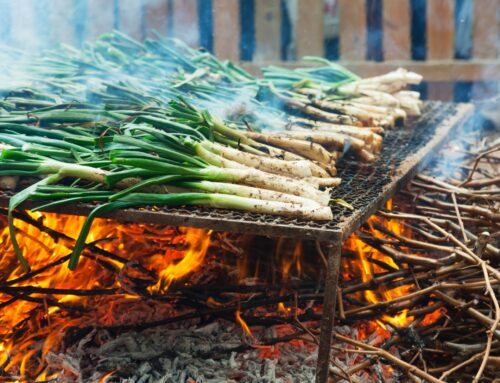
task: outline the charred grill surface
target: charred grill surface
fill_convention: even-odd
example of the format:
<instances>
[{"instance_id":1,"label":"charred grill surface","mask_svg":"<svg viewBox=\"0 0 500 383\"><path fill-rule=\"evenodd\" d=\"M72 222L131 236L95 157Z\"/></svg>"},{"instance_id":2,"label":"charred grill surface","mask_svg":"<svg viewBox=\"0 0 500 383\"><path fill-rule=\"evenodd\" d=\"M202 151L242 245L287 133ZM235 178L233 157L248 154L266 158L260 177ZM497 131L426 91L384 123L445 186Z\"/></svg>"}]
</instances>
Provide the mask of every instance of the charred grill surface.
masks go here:
<instances>
[{"instance_id":1,"label":"charred grill surface","mask_svg":"<svg viewBox=\"0 0 500 383\"><path fill-rule=\"evenodd\" d=\"M153 223L169 224L176 226L201 227L230 232L242 232L276 237L280 236L328 241L344 239L354 231L404 184L419 169L427 164L435 151L456 127L467 122L472 112L472 105L435 102L426 102L421 116L406 126L387 131L382 150L377 160L367 165L346 156L338 164L338 176L342 178L342 184L332 192L332 199L342 199L353 205L354 211L338 205L333 206L334 219L326 224L317 222L224 210L192 207L180 208L159 207L144 209L125 209L105 216L124 222ZM94 205L87 204L60 207L50 211L80 215L88 214ZM3 192L0 196L0 204L7 207L10 194ZM25 204L23 208L28 209L34 204Z\"/></svg>"}]
</instances>

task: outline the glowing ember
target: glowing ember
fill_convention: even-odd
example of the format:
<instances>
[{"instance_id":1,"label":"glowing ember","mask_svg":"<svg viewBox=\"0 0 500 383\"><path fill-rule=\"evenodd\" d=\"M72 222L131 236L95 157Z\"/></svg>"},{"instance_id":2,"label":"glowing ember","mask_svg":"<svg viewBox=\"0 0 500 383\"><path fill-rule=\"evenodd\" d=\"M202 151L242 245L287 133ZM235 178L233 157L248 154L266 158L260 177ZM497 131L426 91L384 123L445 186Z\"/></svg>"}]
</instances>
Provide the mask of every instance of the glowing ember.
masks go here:
<instances>
[{"instance_id":1,"label":"glowing ember","mask_svg":"<svg viewBox=\"0 0 500 383\"><path fill-rule=\"evenodd\" d=\"M423 319L421 322L421 325L425 326L430 325L437 321L441 316L443 316L445 310L443 308L439 308L431 313L427 314Z\"/></svg>"}]
</instances>

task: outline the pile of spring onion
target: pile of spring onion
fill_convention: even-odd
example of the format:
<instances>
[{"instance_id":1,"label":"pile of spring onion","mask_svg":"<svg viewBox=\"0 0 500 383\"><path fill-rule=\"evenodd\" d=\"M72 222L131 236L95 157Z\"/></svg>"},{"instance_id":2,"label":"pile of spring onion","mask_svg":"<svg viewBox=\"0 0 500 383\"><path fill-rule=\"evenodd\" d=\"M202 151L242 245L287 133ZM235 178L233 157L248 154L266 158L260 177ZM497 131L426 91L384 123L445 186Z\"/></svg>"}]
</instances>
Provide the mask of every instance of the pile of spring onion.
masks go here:
<instances>
[{"instance_id":1,"label":"pile of spring onion","mask_svg":"<svg viewBox=\"0 0 500 383\"><path fill-rule=\"evenodd\" d=\"M264 78L256 78L230 62L222 62L209 53L190 48L177 40L160 38L138 42L118 32L112 32L80 50L65 46L37 55L28 55L22 52L0 51L4 68L0 91L0 187L19 191L9 202L9 227L15 251L24 268L30 269L17 242L12 212L25 200L38 201L37 211L58 205L83 202L96 203L81 231L69 263L71 270L76 267L93 220L98 215L127 207L199 205L310 220L327 221L333 219L330 203L340 203L349 208L347 201L331 200L330 191L342 181L336 176L336 160L347 152L365 161L372 161L380 149L384 131L410 115L418 114L420 103L414 92L402 90L406 85L420 82L420 76L401 70L372 79L361 79L340 66L325 61L322 67L291 70L273 67L264 69Z\"/></svg>"}]
</instances>

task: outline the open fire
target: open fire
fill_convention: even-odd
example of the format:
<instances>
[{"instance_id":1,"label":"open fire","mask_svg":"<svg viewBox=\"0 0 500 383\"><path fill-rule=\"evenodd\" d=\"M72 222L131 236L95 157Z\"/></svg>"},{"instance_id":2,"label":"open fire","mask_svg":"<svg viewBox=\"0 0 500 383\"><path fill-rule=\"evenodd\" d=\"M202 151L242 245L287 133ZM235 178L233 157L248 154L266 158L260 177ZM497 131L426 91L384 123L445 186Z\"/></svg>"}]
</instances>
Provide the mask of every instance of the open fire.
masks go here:
<instances>
[{"instance_id":1,"label":"open fire","mask_svg":"<svg viewBox=\"0 0 500 383\"><path fill-rule=\"evenodd\" d=\"M382 265L386 265L397 270L399 267L392 259L366 244L354 233L348 240L345 246L349 249L354 250L357 254L359 258L353 262L346 261L346 268L344 278L349 280L349 271L357 267L360 273L362 282L368 282L372 279L374 274L386 271ZM383 301L390 300L406 294L410 291L411 285L405 285L391 289L387 289L384 285L381 285L378 291L366 290L363 294L366 301L373 304ZM381 328L385 329L384 321L398 327L402 327L408 324L412 320L407 315L407 308L400 313L394 316L385 315L377 322ZM381 223L388 229L399 234L402 230L407 231L400 224L392 222L389 220L385 220ZM373 234L375 230L371 224L378 219L372 218L367 222ZM392 206L392 200L388 205Z\"/></svg>"},{"instance_id":2,"label":"open fire","mask_svg":"<svg viewBox=\"0 0 500 383\"><path fill-rule=\"evenodd\" d=\"M181 228L136 224L122 224L101 218L93 225L81 266L72 273L66 265L75 237L84 221L84 217L47 213L31 213L18 216L15 221L21 246L31 266L31 273L25 274L15 258L4 217L1 238L1 296L0 329L2 336L0 364L4 381L44 381L63 376L69 381L79 373L66 365L63 372L54 370L53 357L64 350L80 328L84 335L93 327L127 331L136 328L141 329L187 315L186 320L196 318L188 313L199 310L206 314L224 312L221 316L239 325L241 342L259 351L259 358L278 359L284 340L288 347L307 348L312 356L315 352L314 335L306 326L319 320L321 311L320 291L322 287L317 281L319 258L309 242L278 240L275 244L263 238L236 237L200 229ZM389 257L362 241L363 231L349 238L344 247L347 255L343 262L342 285L356 282L368 284L377 276L389 270L398 270L398 265ZM356 330L355 338L365 340L377 334L377 345L390 338L393 328L404 328L414 321L407 307L390 314L381 313L373 318L351 323ZM401 297L414 290L414 283L406 282L396 287L380 284L375 288L356 292L349 298L371 305ZM368 223L371 233L384 241L389 238L375 227L382 227L399 235L411 236L411 230L397 221L372 217ZM253 333L252 326L274 326L277 340L267 343ZM440 316L440 309L426 315L422 323L430 324ZM298 327L308 332L311 337L307 342L293 331ZM101 374L101 381L105 381L119 371L106 371ZM269 297L256 304L248 304L259 294ZM234 287L225 291L217 282ZM341 310L349 310L349 301L345 301ZM385 365L385 374L390 374L391 368ZM272 294L261 292L275 289Z\"/></svg>"},{"instance_id":3,"label":"open fire","mask_svg":"<svg viewBox=\"0 0 500 383\"><path fill-rule=\"evenodd\" d=\"M343 275L344 280L351 280L353 272L365 283L369 284L375 276L391 270L396 271L401 267L392 258L366 243L358 236L364 234L363 230L350 236L344 245L345 249L355 252L357 259L344 258ZM365 301L370 304L376 304L381 302L390 301L409 294L416 289L415 283L404 283L393 288L380 283L375 290L369 289L357 294L356 298ZM383 231L412 239L412 231L402 223L395 220L381 218L373 215L366 223L365 228L372 236L390 242L390 237ZM408 314L409 308L404 308L399 312L392 315L383 314L375 322L378 326L377 331L387 337L390 336L386 323L399 329L407 326L415 319ZM431 324L440 317L442 311L438 310L426 315L422 320L421 324ZM391 212L393 205L393 201L389 200L386 207ZM402 277L394 280L396 282L404 279ZM403 247L404 250L411 251L410 249Z\"/></svg>"},{"instance_id":4,"label":"open fire","mask_svg":"<svg viewBox=\"0 0 500 383\"><path fill-rule=\"evenodd\" d=\"M123 224L99 218L92 227L79 269L68 271L67 262L84 217L56 214L16 213L17 237L32 270L24 274L14 254L7 230L6 211L2 209L0 245L0 382L102 382L129 381L174 382L220 381L221 377L235 382L262 379L279 382L313 381L323 298L324 260L320 243L226 234L204 230L146 224ZM340 378L352 377L354 381L400 381L411 376L439 383L458 373L472 381L476 374L493 375L498 351L497 334L487 330L498 324L492 317L495 300L483 294L488 287L497 289L500 276L494 268L500 252L483 234L498 218L488 205L469 205L467 199L493 201L494 194L481 194L478 186L467 189L421 174L393 201L373 217L345 242L342 254L341 276L330 372ZM476 166L471 156L472 166L460 166L458 179L465 179ZM488 165L476 171L483 178L497 167ZM483 155L487 160L497 164L496 157ZM450 193L457 194L449 199L441 197ZM485 280L483 266L490 276ZM484 344L490 344L487 355Z\"/></svg>"},{"instance_id":5,"label":"open fire","mask_svg":"<svg viewBox=\"0 0 500 383\"><path fill-rule=\"evenodd\" d=\"M2 308L0 319L2 358L3 371L16 376L46 380L45 362L48 352L59 349L66 330L71 327L91 324L97 326L137 323L144 320L155 320L169 314L169 306L151 305L148 301L148 296L156 296L167 290L172 282L181 279L198 268L204 261L210 242L210 232L202 229L169 228L140 225L124 225L102 219L97 221L90 234L88 250L85 254L82 267L72 273L65 265L75 240L70 233L78 233L85 217L53 214L30 213L23 220L17 219L15 223L19 231L20 243L32 269L29 274L25 274L16 261L5 224L1 237Z\"/></svg>"}]
</instances>

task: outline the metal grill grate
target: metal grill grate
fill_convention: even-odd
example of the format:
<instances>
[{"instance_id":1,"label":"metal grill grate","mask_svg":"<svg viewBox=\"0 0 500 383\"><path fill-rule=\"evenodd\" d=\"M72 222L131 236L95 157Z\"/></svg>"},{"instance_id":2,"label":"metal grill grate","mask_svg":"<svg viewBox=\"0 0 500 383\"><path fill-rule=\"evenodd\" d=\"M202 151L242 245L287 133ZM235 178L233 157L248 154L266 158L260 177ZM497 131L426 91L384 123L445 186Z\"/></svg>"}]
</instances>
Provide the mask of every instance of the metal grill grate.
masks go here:
<instances>
[{"instance_id":1,"label":"metal grill grate","mask_svg":"<svg viewBox=\"0 0 500 383\"><path fill-rule=\"evenodd\" d=\"M338 172L342 180L341 186L332 192L333 198L342 198L355 207L354 211L335 205L333 209L335 218L327 223L314 222L241 212L192 207L180 208L170 208L166 207L154 208L128 209L110 213L107 217L126 222L158 223L180 226L203 227L223 231L251 233L275 237L279 236L321 240L338 240L346 237L356 229L406 182L420 166L425 165L431 157L432 151L440 145L453 128L467 121L472 112L472 106L467 104L455 104L436 102L428 102L424 105L422 116L407 126L387 132L381 154L373 164L360 164L353 159L345 158L338 163ZM60 207L51 211L77 215L88 214L93 205L87 204ZM0 196L0 205L7 206L9 196L5 193ZM28 204L22 206L27 209L32 205Z\"/></svg>"}]
</instances>

